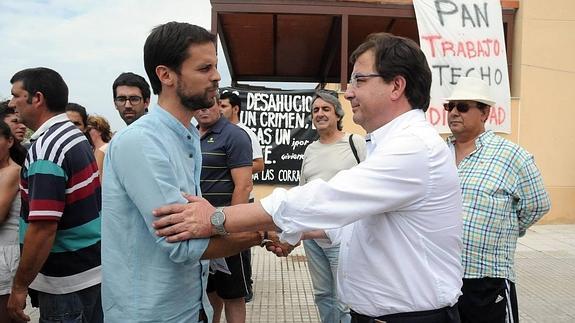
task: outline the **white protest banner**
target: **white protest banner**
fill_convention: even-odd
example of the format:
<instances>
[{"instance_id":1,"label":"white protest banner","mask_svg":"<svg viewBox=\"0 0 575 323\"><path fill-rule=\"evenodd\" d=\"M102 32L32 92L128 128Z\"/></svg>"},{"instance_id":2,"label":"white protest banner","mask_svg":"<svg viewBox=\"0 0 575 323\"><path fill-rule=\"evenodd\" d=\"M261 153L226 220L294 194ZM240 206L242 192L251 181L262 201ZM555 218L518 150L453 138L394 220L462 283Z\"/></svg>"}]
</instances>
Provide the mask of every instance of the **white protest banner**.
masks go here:
<instances>
[{"instance_id":1,"label":"white protest banner","mask_svg":"<svg viewBox=\"0 0 575 323\"><path fill-rule=\"evenodd\" d=\"M449 97L453 88L460 76L472 76L479 77L486 81L490 86L491 93L496 102L486 123L486 128L499 132L511 133L511 120L510 97L506 50L504 37L501 5L499 0L413 0L418 25L421 48L426 56L433 75L430 106L427 112L427 118L441 133L450 133L447 122L447 113L443 108L444 98Z\"/></svg>"}]
</instances>

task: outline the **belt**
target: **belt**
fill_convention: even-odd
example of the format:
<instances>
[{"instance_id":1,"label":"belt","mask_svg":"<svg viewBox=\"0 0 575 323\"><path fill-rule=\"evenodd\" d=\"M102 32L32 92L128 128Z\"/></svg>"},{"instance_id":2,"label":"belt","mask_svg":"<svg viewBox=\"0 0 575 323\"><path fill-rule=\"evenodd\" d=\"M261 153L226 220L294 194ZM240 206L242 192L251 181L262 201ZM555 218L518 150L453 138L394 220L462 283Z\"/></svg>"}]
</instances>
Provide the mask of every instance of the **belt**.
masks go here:
<instances>
[{"instance_id":1,"label":"belt","mask_svg":"<svg viewBox=\"0 0 575 323\"><path fill-rule=\"evenodd\" d=\"M198 322L207 323L208 321L207 315L206 314L203 308L201 309L200 309L198 318Z\"/></svg>"},{"instance_id":2,"label":"belt","mask_svg":"<svg viewBox=\"0 0 575 323\"><path fill-rule=\"evenodd\" d=\"M405 322L459 322L459 315L457 305L456 303L455 305L433 310L420 311L397 313L385 315L377 317L372 317L360 314L350 309L350 311L352 318L352 323L382 323Z\"/></svg>"}]
</instances>

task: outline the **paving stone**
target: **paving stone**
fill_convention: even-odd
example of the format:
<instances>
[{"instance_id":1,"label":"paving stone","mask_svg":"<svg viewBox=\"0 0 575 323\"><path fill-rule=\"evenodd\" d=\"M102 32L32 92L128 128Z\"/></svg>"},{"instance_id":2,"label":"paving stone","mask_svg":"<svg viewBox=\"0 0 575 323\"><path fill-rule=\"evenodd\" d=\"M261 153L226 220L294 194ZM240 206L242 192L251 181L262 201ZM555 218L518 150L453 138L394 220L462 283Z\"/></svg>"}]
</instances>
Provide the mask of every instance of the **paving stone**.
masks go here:
<instances>
[{"instance_id":1,"label":"paving stone","mask_svg":"<svg viewBox=\"0 0 575 323\"><path fill-rule=\"evenodd\" d=\"M542 323L575 322L575 225L536 225L529 229L525 237L519 239L516 255L517 286L520 319L521 323ZM298 247L288 258L278 258L261 248L253 248L252 253L254 289L255 293L253 301L247 304L247 323L293 323L298 322L319 323L319 315L314 303L311 283L303 247ZM31 313L32 322L38 322L39 312L28 304L27 313Z\"/></svg>"}]
</instances>

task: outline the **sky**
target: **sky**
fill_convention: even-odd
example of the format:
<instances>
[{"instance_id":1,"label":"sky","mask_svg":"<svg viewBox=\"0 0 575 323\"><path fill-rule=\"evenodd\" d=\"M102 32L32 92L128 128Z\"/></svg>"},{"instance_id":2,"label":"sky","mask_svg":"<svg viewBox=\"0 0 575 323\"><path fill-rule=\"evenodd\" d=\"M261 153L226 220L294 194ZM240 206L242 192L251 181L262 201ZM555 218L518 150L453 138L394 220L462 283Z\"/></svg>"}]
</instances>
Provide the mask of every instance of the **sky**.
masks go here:
<instances>
[{"instance_id":1,"label":"sky","mask_svg":"<svg viewBox=\"0 0 575 323\"><path fill-rule=\"evenodd\" d=\"M187 22L201 26L209 30L211 23L211 6L209 0L20 0L0 0L0 36L2 52L0 56L0 99L10 99L10 78L18 71L26 68L42 66L52 68L61 74L70 89L69 101L81 104L92 114L102 115L109 120L113 130L117 131L125 126L115 109L112 98L112 83L120 73L128 71L141 75L148 79L143 66L143 45L152 28L160 24L172 21ZM231 81L223 53L219 52L218 68L222 77L221 86L229 86ZM152 96L152 103L156 103L156 97ZM301 88L294 84L291 88Z\"/></svg>"}]
</instances>

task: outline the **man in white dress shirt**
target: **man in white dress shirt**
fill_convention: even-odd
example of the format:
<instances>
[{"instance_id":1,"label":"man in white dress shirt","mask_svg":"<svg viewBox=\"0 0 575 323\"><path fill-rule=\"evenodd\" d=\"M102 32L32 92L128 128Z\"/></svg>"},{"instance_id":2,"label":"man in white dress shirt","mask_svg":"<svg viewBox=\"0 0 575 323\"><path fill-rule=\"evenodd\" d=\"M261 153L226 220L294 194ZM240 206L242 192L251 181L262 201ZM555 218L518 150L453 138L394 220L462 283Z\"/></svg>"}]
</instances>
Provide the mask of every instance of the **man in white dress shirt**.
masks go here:
<instances>
[{"instance_id":1,"label":"man in white dress shirt","mask_svg":"<svg viewBox=\"0 0 575 323\"><path fill-rule=\"evenodd\" d=\"M352 54L353 72L345 96L351 103L354 121L367 131L367 158L357 166L340 172L328 182L318 179L290 190L278 189L258 203L224 208L224 222L212 206L200 198L190 198L191 204L166 206L154 211L161 217L154 225L158 235L167 236L168 241L211 236L223 230L230 232L282 229L283 239L293 244L303 238L327 237L340 242L340 262L337 279L340 299L352 309L352 322L460 322L456 304L460 294L462 274L461 262L462 206L458 177L452 154L434 128L426 121L424 113L429 104L431 73L424 55L413 40L382 33L370 35Z\"/></svg>"}]
</instances>

